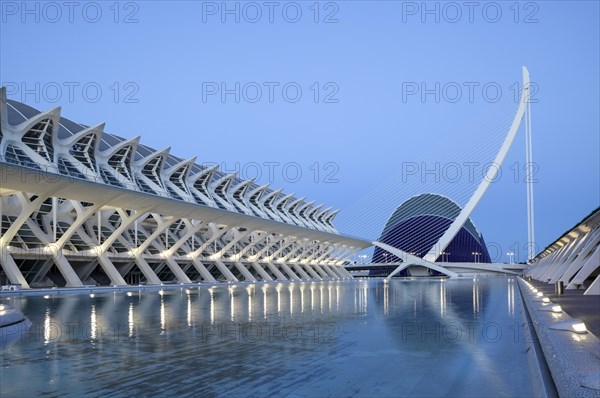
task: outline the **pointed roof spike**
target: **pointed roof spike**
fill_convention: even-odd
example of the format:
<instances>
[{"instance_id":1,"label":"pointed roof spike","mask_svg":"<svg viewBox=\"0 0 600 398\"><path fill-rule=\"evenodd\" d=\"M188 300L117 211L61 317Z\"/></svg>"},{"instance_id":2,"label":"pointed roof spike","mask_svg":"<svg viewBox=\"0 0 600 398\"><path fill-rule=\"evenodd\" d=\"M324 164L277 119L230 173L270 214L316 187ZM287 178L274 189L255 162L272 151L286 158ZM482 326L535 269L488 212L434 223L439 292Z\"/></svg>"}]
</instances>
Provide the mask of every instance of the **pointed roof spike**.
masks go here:
<instances>
[{"instance_id":1,"label":"pointed roof spike","mask_svg":"<svg viewBox=\"0 0 600 398\"><path fill-rule=\"evenodd\" d=\"M169 176L183 167L187 165L192 166L195 162L198 156L194 156L194 157L184 160L183 160L164 170L164 173ZM189 173L191 168L190 166L187 171L187 173Z\"/></svg>"}]
</instances>

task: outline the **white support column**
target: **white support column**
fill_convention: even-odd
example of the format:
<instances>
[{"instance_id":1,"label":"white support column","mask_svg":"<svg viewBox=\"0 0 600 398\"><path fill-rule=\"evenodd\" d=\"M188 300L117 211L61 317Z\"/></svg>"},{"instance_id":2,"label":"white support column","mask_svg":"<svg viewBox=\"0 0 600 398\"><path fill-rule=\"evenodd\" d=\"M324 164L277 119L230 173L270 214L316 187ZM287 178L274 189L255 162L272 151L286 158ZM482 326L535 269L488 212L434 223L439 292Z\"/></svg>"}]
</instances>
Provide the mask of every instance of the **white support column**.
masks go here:
<instances>
[{"instance_id":1,"label":"white support column","mask_svg":"<svg viewBox=\"0 0 600 398\"><path fill-rule=\"evenodd\" d=\"M548 282L550 279L549 275L553 272L552 271L560 267L560 266L568 256L573 249L573 245L574 239L570 239L562 248L560 252L554 260L550 263L546 264L546 267L542 270L540 272L537 279L544 282Z\"/></svg>"},{"instance_id":2,"label":"white support column","mask_svg":"<svg viewBox=\"0 0 600 398\"><path fill-rule=\"evenodd\" d=\"M213 223L209 223L209 227L212 232L212 236L200 245L198 249L189 254L189 258L196 258L202 255L203 251L210 245L225 234L227 231L226 227L221 230Z\"/></svg>"},{"instance_id":3,"label":"white support column","mask_svg":"<svg viewBox=\"0 0 600 398\"><path fill-rule=\"evenodd\" d=\"M324 261L324 259L331 255L337 248L335 245L331 245L321 254L323 255L319 256L315 259L314 260L315 263L320 263Z\"/></svg>"},{"instance_id":4,"label":"white support column","mask_svg":"<svg viewBox=\"0 0 600 398\"><path fill-rule=\"evenodd\" d=\"M22 288L28 289L29 285L24 277L20 271L14 260L8 251L7 246L0 245L0 263L9 280L13 284L20 284Z\"/></svg>"},{"instance_id":5,"label":"white support column","mask_svg":"<svg viewBox=\"0 0 600 398\"><path fill-rule=\"evenodd\" d=\"M287 237L282 243L281 247L271 254L262 259L264 260L262 261L266 261L270 262L277 258L282 251L283 251L290 246L293 246L297 240L297 238L293 237Z\"/></svg>"},{"instance_id":6,"label":"white support column","mask_svg":"<svg viewBox=\"0 0 600 398\"><path fill-rule=\"evenodd\" d=\"M277 280L283 280L285 281L289 279L273 264L269 262L264 263L267 265L267 266L276 277Z\"/></svg>"},{"instance_id":7,"label":"white support column","mask_svg":"<svg viewBox=\"0 0 600 398\"><path fill-rule=\"evenodd\" d=\"M320 265L315 263L314 265L313 263L313 268L321 277L321 278L325 280L330 279L330 275L326 272L325 271Z\"/></svg>"},{"instance_id":8,"label":"white support column","mask_svg":"<svg viewBox=\"0 0 600 398\"><path fill-rule=\"evenodd\" d=\"M600 276L599 274L596 278L588 288L583 294L586 295L600 295Z\"/></svg>"},{"instance_id":9,"label":"white support column","mask_svg":"<svg viewBox=\"0 0 600 398\"><path fill-rule=\"evenodd\" d=\"M17 196L21 205L21 210L19 214L4 234L0 238L0 245L8 245L12 240L22 226L29 218L50 196L48 195L39 196L31 202L25 193L19 192Z\"/></svg>"},{"instance_id":10,"label":"white support column","mask_svg":"<svg viewBox=\"0 0 600 398\"><path fill-rule=\"evenodd\" d=\"M172 256L168 255L164 257L164 258L168 266L171 270L177 279L178 283L188 283L186 284L193 283L181 268L178 263L174 260Z\"/></svg>"},{"instance_id":11,"label":"white support column","mask_svg":"<svg viewBox=\"0 0 600 398\"><path fill-rule=\"evenodd\" d=\"M343 266L339 268L343 271L341 272L346 275L346 278L354 279L353 275L344 267Z\"/></svg>"},{"instance_id":12,"label":"white support column","mask_svg":"<svg viewBox=\"0 0 600 398\"><path fill-rule=\"evenodd\" d=\"M196 269L204 279L206 281L212 282L216 282L216 279L210 273L201 261L200 262L197 258L193 258L191 261Z\"/></svg>"},{"instance_id":13,"label":"white support column","mask_svg":"<svg viewBox=\"0 0 600 398\"><path fill-rule=\"evenodd\" d=\"M49 259L44 262L44 263L40 269L35 275L32 281L32 285L39 282L43 281L49 271L54 264L54 263L53 259Z\"/></svg>"},{"instance_id":14,"label":"white support column","mask_svg":"<svg viewBox=\"0 0 600 398\"><path fill-rule=\"evenodd\" d=\"M559 267L551 272L548 276L550 279L548 283L551 284L555 284L561 278L574 262L576 258L580 255L586 243L589 239L592 234L593 233L589 232L578 236L569 255L562 263Z\"/></svg>"},{"instance_id":15,"label":"white support column","mask_svg":"<svg viewBox=\"0 0 600 398\"><path fill-rule=\"evenodd\" d=\"M312 268L314 267L310 264L304 264L305 268L312 277L312 279L320 280L324 279Z\"/></svg>"},{"instance_id":16,"label":"white support column","mask_svg":"<svg viewBox=\"0 0 600 398\"><path fill-rule=\"evenodd\" d=\"M593 232L595 232L593 236L591 236L587 243L582 249L578 256L564 274L560 277L560 281L564 283L564 284L568 284L574 275L580 270L583 265L584 261L596 245L600 239L600 227Z\"/></svg>"},{"instance_id":17,"label":"white support column","mask_svg":"<svg viewBox=\"0 0 600 398\"><path fill-rule=\"evenodd\" d=\"M228 281L237 282L238 280L232 273L228 268L222 261L217 259L218 260L214 260L215 264Z\"/></svg>"},{"instance_id":18,"label":"white support column","mask_svg":"<svg viewBox=\"0 0 600 398\"><path fill-rule=\"evenodd\" d=\"M531 119L531 102L530 98L527 98L526 123L526 160L527 206L528 228L528 261L531 261L535 256L536 249L535 244L534 211L534 206L533 183L534 179L533 174L534 172L533 167L532 144Z\"/></svg>"},{"instance_id":19,"label":"white support column","mask_svg":"<svg viewBox=\"0 0 600 398\"><path fill-rule=\"evenodd\" d=\"M310 280L311 278L302 268L299 263L293 263L292 265L294 270L305 280Z\"/></svg>"},{"instance_id":20,"label":"white support column","mask_svg":"<svg viewBox=\"0 0 600 398\"><path fill-rule=\"evenodd\" d=\"M98 260L100 265L110 279L112 284L122 286L127 285L127 284L112 262L109 259L105 252L98 255Z\"/></svg>"},{"instance_id":21,"label":"white support column","mask_svg":"<svg viewBox=\"0 0 600 398\"><path fill-rule=\"evenodd\" d=\"M171 247L166 250L172 255L178 251L190 238L194 239L195 234L202 228L206 226L202 221L196 225L193 224L192 220L183 219L184 222L187 228L185 234L174 243ZM196 249L192 248L192 252Z\"/></svg>"},{"instance_id":22,"label":"white support column","mask_svg":"<svg viewBox=\"0 0 600 398\"><path fill-rule=\"evenodd\" d=\"M331 271L335 273L338 277L342 279L347 278L347 276L345 273L345 268L342 266L331 266Z\"/></svg>"},{"instance_id":23,"label":"white support column","mask_svg":"<svg viewBox=\"0 0 600 398\"><path fill-rule=\"evenodd\" d=\"M254 268L259 274L263 280L270 281L272 281L273 280L269 274L257 263L255 262L253 262L251 263Z\"/></svg>"},{"instance_id":24,"label":"white support column","mask_svg":"<svg viewBox=\"0 0 600 398\"><path fill-rule=\"evenodd\" d=\"M281 235L279 235L272 239L269 239L269 237L267 237L267 243L264 248L263 248L258 252L255 254L251 256L249 256L249 260L252 261L257 261L261 260L266 261L265 259L270 258L268 257L263 258L263 255L269 256L269 250L272 250L280 241L285 239L285 237Z\"/></svg>"},{"instance_id":25,"label":"white support column","mask_svg":"<svg viewBox=\"0 0 600 398\"><path fill-rule=\"evenodd\" d=\"M33 212L39 208L50 196L54 191L46 195L41 195L32 201L22 192L17 193L17 197L21 206L21 210L19 214L4 234L0 238L0 264L11 283L20 284L22 288L29 288L29 285L16 264L8 249L9 244L22 226L29 218Z\"/></svg>"},{"instance_id":26,"label":"white support column","mask_svg":"<svg viewBox=\"0 0 600 398\"><path fill-rule=\"evenodd\" d=\"M234 263L237 268L242 274L244 277L246 281L256 282L257 281L256 279L251 273L241 262L238 261L234 262Z\"/></svg>"},{"instance_id":27,"label":"white support column","mask_svg":"<svg viewBox=\"0 0 600 398\"><path fill-rule=\"evenodd\" d=\"M334 273L331 269L331 265L322 265L321 268L328 274L330 278L335 279L337 279L339 276Z\"/></svg>"},{"instance_id":28,"label":"white support column","mask_svg":"<svg viewBox=\"0 0 600 398\"><path fill-rule=\"evenodd\" d=\"M250 234L250 231L246 231L241 233L237 231L237 228L233 228L234 232L234 238L229 242L225 245L224 245L220 251L216 253L211 256L210 257L211 260L218 259L222 259L229 249L231 248L237 243L245 237ZM233 256L230 258L232 259L235 257Z\"/></svg>"},{"instance_id":29,"label":"white support column","mask_svg":"<svg viewBox=\"0 0 600 398\"><path fill-rule=\"evenodd\" d=\"M585 262L581 269L577 273L573 278L571 282L567 285L566 289L575 289L582 285L585 280L597 269L600 263L600 246L598 246Z\"/></svg>"},{"instance_id":30,"label":"white support column","mask_svg":"<svg viewBox=\"0 0 600 398\"><path fill-rule=\"evenodd\" d=\"M278 260L278 261L283 262L295 262L296 258L290 258L300 251L304 250L307 244L307 242L300 242L302 243L297 243L297 247L295 247L288 253L285 256ZM300 256L303 254L301 253L298 255Z\"/></svg>"},{"instance_id":31,"label":"white support column","mask_svg":"<svg viewBox=\"0 0 600 398\"><path fill-rule=\"evenodd\" d=\"M261 236L255 232L253 233L258 238L253 241L249 242L245 247L240 250L237 254L240 258L243 256L250 250L258 244L264 242L269 236L269 234L265 233Z\"/></svg>"},{"instance_id":32,"label":"white support column","mask_svg":"<svg viewBox=\"0 0 600 398\"><path fill-rule=\"evenodd\" d=\"M151 285L160 285L161 281L154 271L142 256L138 254L138 255L134 256L134 260L136 264L147 280L147 283Z\"/></svg>"},{"instance_id":33,"label":"white support column","mask_svg":"<svg viewBox=\"0 0 600 398\"><path fill-rule=\"evenodd\" d=\"M288 275L292 280L301 280L289 267L287 264L283 263L279 263L279 264L282 268Z\"/></svg>"}]
</instances>

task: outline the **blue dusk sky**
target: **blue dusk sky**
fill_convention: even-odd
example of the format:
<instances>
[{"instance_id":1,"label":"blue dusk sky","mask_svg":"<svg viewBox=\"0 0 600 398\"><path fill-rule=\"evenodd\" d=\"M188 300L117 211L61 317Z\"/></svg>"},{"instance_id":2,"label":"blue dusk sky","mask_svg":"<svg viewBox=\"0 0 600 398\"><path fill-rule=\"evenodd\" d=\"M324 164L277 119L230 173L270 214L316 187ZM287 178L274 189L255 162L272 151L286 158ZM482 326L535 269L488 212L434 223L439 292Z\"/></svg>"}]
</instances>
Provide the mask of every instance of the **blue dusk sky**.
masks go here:
<instances>
[{"instance_id":1,"label":"blue dusk sky","mask_svg":"<svg viewBox=\"0 0 600 398\"><path fill-rule=\"evenodd\" d=\"M485 2L413 2L391 1L207 2L193 1L21 2L1 1L0 82L7 87L9 98L27 103L43 111L61 105L63 116L87 125L107 122L105 131L125 137L142 136L142 142L159 150L170 145L172 154L186 159L197 155L199 163L220 164L225 171L232 171L341 210L335 223L341 232L375 240L392 210L410 196L427 191L444 193L463 206L481 176L481 165L492 161L516 110L522 65L529 69L534 86L532 113L536 242L540 250L599 205L600 192L599 91L600 50L599 2L593 1ZM471 217L491 247L492 258L505 261L507 251L514 250L523 261L527 242L524 126L522 126L498 178ZM474 181L468 181L468 164L474 165Z\"/></svg>"}]
</instances>

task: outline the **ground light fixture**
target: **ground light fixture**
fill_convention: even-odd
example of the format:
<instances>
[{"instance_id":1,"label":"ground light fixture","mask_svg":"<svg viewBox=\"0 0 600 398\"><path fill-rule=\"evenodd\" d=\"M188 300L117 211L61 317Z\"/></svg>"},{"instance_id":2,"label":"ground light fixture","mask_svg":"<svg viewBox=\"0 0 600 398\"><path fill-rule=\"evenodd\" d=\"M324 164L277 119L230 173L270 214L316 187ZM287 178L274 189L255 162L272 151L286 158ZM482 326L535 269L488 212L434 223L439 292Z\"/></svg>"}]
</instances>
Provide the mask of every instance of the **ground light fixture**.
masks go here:
<instances>
[{"instance_id":1,"label":"ground light fixture","mask_svg":"<svg viewBox=\"0 0 600 398\"><path fill-rule=\"evenodd\" d=\"M537 308L540 311L545 311L557 313L561 313L562 311L562 309L560 305L557 305L550 302L546 303L544 303L541 307Z\"/></svg>"},{"instance_id":2,"label":"ground light fixture","mask_svg":"<svg viewBox=\"0 0 600 398\"><path fill-rule=\"evenodd\" d=\"M580 319L570 319L568 320L560 321L552 325L549 329L558 330L564 330L576 333L581 334L587 333L587 329L585 323Z\"/></svg>"}]
</instances>

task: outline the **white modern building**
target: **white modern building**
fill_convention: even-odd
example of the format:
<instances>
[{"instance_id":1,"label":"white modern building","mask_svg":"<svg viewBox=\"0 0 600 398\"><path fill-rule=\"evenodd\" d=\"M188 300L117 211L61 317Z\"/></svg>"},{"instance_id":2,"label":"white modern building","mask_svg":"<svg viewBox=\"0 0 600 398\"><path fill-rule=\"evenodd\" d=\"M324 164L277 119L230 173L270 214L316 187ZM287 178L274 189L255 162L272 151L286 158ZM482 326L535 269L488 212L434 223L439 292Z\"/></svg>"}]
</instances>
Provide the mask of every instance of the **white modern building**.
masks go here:
<instances>
[{"instance_id":1,"label":"white modern building","mask_svg":"<svg viewBox=\"0 0 600 398\"><path fill-rule=\"evenodd\" d=\"M62 117L60 108L41 112L27 105L6 98L6 92L3 87L0 91L0 265L0 283L18 285L22 287L147 284L229 281L314 280L348 278L352 276L341 266L345 260L372 243L339 234L333 225L337 211L296 196L219 171L217 167L205 167L196 162L196 158L182 159L170 153L170 148L158 150L142 144L139 137L125 138L104 132L105 124L87 126Z\"/></svg>"},{"instance_id":2,"label":"white modern building","mask_svg":"<svg viewBox=\"0 0 600 398\"><path fill-rule=\"evenodd\" d=\"M587 216L583 220L561 236L535 257L525 272L525 276L550 284L560 283L565 289L584 289L584 295L600 295L600 207Z\"/></svg>"}]
</instances>

